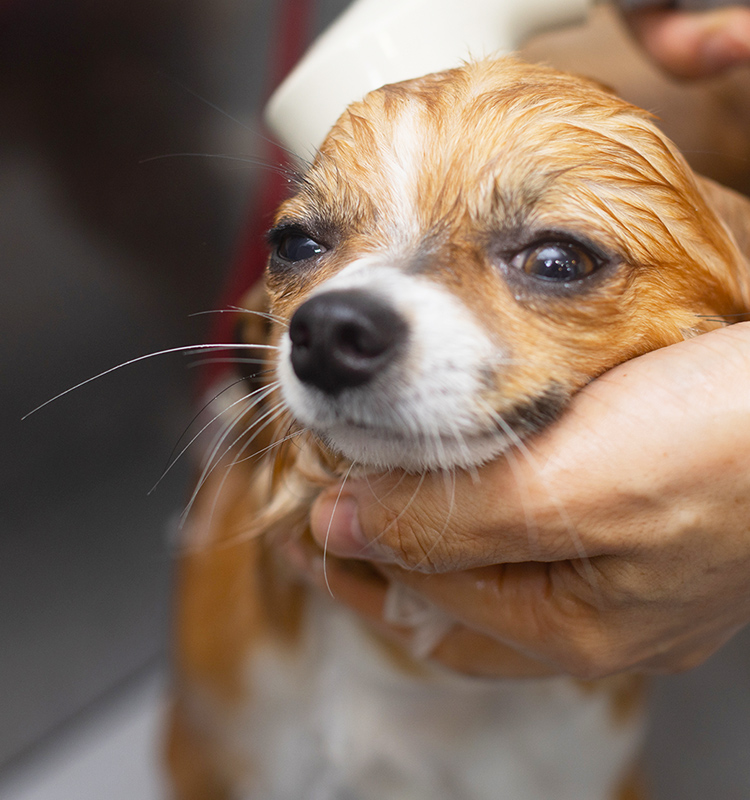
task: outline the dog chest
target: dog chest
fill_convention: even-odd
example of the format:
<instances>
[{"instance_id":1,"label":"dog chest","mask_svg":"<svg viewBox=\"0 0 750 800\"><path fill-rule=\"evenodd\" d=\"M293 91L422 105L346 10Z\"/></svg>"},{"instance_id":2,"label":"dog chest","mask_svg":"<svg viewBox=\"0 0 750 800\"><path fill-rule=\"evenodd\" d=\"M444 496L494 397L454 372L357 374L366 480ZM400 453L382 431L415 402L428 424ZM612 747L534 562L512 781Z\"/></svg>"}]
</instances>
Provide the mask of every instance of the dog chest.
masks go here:
<instances>
[{"instance_id":1,"label":"dog chest","mask_svg":"<svg viewBox=\"0 0 750 800\"><path fill-rule=\"evenodd\" d=\"M242 800L423 800L596 800L614 799L617 787L637 756L641 737L641 718L615 721L607 692L587 690L566 678L538 681L494 681L470 679L434 670L420 677L400 671L349 613L324 598L314 602L299 649L292 652L271 646L256 654L247 669L249 701L227 729L229 748L254 753L251 772L247 778Z\"/></svg>"}]
</instances>

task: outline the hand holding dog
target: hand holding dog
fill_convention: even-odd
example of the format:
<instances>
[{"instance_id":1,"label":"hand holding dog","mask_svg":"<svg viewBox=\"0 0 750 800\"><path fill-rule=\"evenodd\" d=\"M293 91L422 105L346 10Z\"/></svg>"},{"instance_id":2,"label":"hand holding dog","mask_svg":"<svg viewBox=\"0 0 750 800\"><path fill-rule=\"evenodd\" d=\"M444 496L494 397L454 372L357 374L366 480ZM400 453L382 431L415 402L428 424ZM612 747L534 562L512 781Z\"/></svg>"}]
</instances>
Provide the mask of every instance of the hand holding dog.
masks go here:
<instances>
[{"instance_id":1,"label":"hand holding dog","mask_svg":"<svg viewBox=\"0 0 750 800\"><path fill-rule=\"evenodd\" d=\"M750 354L750 329L739 326L641 358L617 368L583 391L564 421L531 444L529 454L487 465L477 476L462 474L448 491L440 474L421 480L399 476L378 479L375 493L386 500L382 505L366 485L350 483L330 524L336 490L321 497L313 512L313 531L332 553L377 560L389 578L408 583L465 624L455 627L434 655L451 666L483 674L542 674L562 671L582 675L600 675L623 670L670 671L688 668L707 657L750 618L750 598L745 579L750 560L746 469L738 463L748 450L742 436L747 427L747 361ZM750 10L729 8L701 13L649 9L627 15L635 39L664 70L680 77L706 77L750 60ZM332 559L326 580L338 596L375 622L381 619L386 584L354 577ZM425 544L432 519L432 530L443 531L436 546ZM363 551L361 541L376 542Z\"/></svg>"},{"instance_id":2,"label":"hand holding dog","mask_svg":"<svg viewBox=\"0 0 750 800\"><path fill-rule=\"evenodd\" d=\"M750 619L750 409L750 325L740 324L638 358L609 372L582 390L561 422L519 450L472 473L457 473L454 484L439 473L420 477L398 475L348 482L337 504L338 486L322 495L312 511L313 532L330 554L379 562L390 578L407 583L464 624L453 636L482 635L542 663L546 669L590 678L625 670L676 671L699 664ZM334 593L353 596L331 571ZM377 608L378 597L367 600Z\"/></svg>"}]
</instances>

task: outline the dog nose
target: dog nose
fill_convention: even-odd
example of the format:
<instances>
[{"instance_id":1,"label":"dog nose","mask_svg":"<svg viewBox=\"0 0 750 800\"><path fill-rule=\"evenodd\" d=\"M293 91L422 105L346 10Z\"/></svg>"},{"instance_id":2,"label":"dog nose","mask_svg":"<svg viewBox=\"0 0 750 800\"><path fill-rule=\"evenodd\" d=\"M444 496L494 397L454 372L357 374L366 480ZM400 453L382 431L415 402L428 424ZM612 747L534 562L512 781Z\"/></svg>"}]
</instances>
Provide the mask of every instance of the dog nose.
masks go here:
<instances>
[{"instance_id":1,"label":"dog nose","mask_svg":"<svg viewBox=\"0 0 750 800\"><path fill-rule=\"evenodd\" d=\"M289 333L292 345L291 362L295 373L302 382L313 385L331 395L335 395L346 389L363 385L394 360L403 347L407 337L406 321L384 300L364 290L340 290L321 293L304 302L292 316Z\"/></svg>"}]
</instances>

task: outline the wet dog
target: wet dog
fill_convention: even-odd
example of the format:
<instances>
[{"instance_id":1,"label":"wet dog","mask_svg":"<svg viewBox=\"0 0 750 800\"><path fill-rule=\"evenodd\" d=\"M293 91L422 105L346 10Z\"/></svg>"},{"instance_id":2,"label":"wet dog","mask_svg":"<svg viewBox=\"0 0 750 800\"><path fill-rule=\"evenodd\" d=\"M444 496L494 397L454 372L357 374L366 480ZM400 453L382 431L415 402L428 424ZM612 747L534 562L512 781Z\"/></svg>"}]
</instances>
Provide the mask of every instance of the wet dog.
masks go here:
<instances>
[{"instance_id":1,"label":"wet dog","mask_svg":"<svg viewBox=\"0 0 750 800\"><path fill-rule=\"evenodd\" d=\"M412 620L411 648L392 644L329 597L302 584L278 555L286 541L306 541L307 513L319 489L355 472L470 469L505 453L555 421L575 393L593 378L628 359L709 330L745 312L750 302L746 200L696 175L646 114L600 86L556 71L507 59L483 62L377 90L345 111L275 218L265 285L269 310L240 318L244 344L267 343L267 368L220 397L227 424L217 438L190 521L190 539L180 566L175 704L169 755L179 798L486 798L600 800L624 796L641 735L641 714L620 701L635 692L630 677L588 686L566 678L502 682L452 673L430 661L452 621L425 605ZM404 623L411 598L393 586L389 617ZM469 671L482 675L480 648ZM257 291L247 304L264 303Z\"/></svg>"}]
</instances>

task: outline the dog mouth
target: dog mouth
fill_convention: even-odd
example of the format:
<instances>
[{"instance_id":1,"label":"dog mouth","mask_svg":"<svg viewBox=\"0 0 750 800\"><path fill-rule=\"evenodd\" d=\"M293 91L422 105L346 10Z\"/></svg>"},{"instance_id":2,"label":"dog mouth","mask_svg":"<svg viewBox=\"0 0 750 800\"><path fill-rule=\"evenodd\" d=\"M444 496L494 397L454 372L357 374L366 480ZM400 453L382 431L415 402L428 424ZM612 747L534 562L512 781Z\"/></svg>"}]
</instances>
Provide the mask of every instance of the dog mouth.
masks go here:
<instances>
[{"instance_id":1,"label":"dog mouth","mask_svg":"<svg viewBox=\"0 0 750 800\"><path fill-rule=\"evenodd\" d=\"M382 470L400 469L418 473L434 470L447 470L476 467L498 456L510 447L512 443L502 432L495 430L469 435L425 434L405 433L382 428L343 427L330 430L315 432L327 447L358 464Z\"/></svg>"},{"instance_id":2,"label":"dog mouth","mask_svg":"<svg viewBox=\"0 0 750 800\"><path fill-rule=\"evenodd\" d=\"M570 397L559 386L551 385L537 396L520 402L502 414L488 410L471 424L455 425L449 429L434 428L401 419L396 412L387 419L363 420L356 414L338 413L328 404L326 410L329 415L326 420L310 419L306 425L328 448L357 463L381 469L399 468L412 472L440 469L474 468L494 459L555 422L566 407Z\"/></svg>"},{"instance_id":3,"label":"dog mouth","mask_svg":"<svg viewBox=\"0 0 750 800\"><path fill-rule=\"evenodd\" d=\"M342 420L320 432L320 436L334 443L338 433L357 434L368 438L373 442L381 441L419 447L431 442L448 446L454 446L463 445L467 447L496 439L500 436L507 436L503 426L496 425L485 430L475 431L458 431L454 432L436 431L431 433L426 430L410 430L389 426L346 420Z\"/></svg>"}]
</instances>

